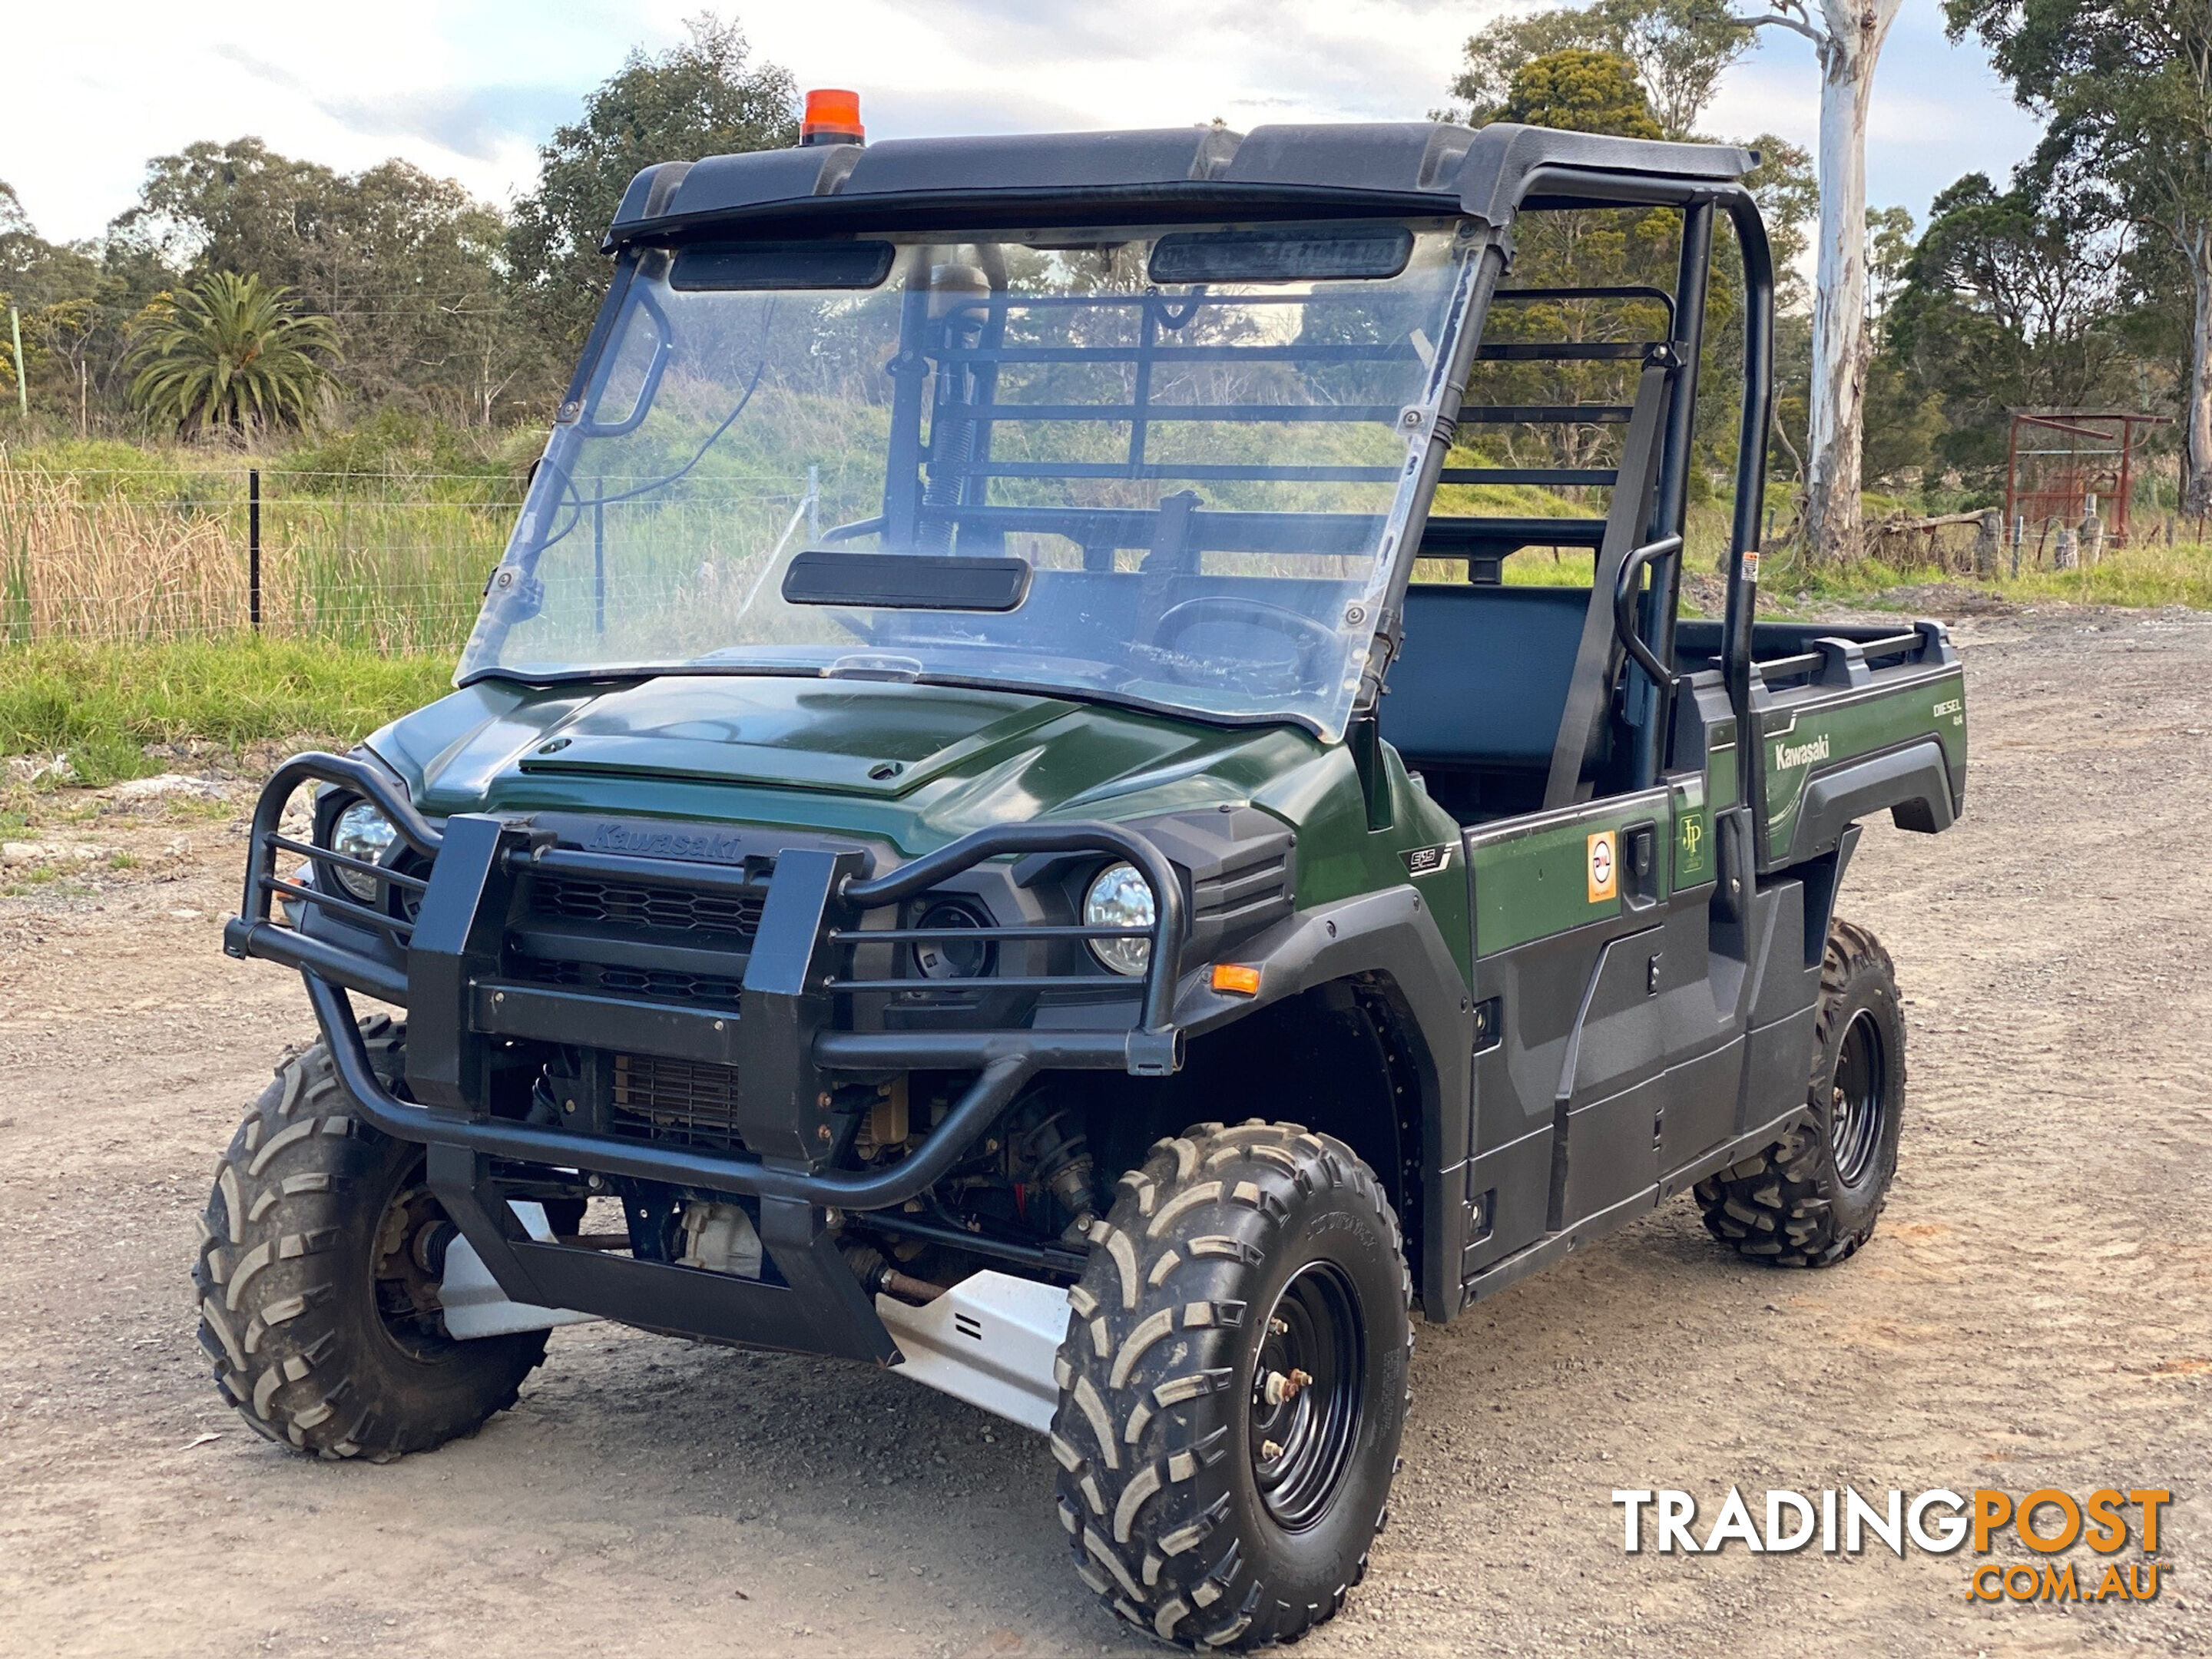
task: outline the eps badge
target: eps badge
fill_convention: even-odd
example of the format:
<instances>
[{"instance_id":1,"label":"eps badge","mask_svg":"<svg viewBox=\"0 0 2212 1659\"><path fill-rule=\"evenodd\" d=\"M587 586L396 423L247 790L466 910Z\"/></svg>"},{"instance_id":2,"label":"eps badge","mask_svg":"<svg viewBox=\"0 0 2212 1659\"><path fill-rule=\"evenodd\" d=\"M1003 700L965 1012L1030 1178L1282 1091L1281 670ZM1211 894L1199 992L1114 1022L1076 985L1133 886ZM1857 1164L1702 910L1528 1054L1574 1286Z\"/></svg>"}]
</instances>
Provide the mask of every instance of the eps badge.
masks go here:
<instances>
[{"instance_id":1,"label":"eps badge","mask_svg":"<svg viewBox=\"0 0 2212 1659\"><path fill-rule=\"evenodd\" d=\"M1452 848L1449 842L1443 845L1407 850L1401 856L1410 876L1421 876L1437 873L1448 866Z\"/></svg>"},{"instance_id":2,"label":"eps badge","mask_svg":"<svg viewBox=\"0 0 2212 1659\"><path fill-rule=\"evenodd\" d=\"M1593 904L1611 900L1617 896L1617 855L1616 830L1607 830L1589 834L1587 842L1587 860L1588 901Z\"/></svg>"}]
</instances>

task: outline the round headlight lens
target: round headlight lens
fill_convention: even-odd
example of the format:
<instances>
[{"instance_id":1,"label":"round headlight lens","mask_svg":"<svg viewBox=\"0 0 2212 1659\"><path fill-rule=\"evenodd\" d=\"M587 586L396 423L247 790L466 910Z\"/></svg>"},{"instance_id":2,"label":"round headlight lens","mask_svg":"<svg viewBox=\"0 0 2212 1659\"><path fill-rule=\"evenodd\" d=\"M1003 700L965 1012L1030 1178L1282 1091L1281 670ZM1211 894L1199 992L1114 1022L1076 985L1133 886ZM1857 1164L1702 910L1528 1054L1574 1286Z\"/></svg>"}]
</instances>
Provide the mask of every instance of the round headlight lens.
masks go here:
<instances>
[{"instance_id":1,"label":"round headlight lens","mask_svg":"<svg viewBox=\"0 0 2212 1659\"><path fill-rule=\"evenodd\" d=\"M341 811L332 827L330 844L333 851L368 862L381 862L397 838L395 827L380 810L368 802L356 802ZM365 902L376 902L382 885L378 879L364 872L332 865L332 872L345 891Z\"/></svg>"},{"instance_id":2,"label":"round headlight lens","mask_svg":"<svg viewBox=\"0 0 2212 1659\"><path fill-rule=\"evenodd\" d=\"M1122 861L1103 870L1091 884L1085 901L1084 919L1086 927L1152 928L1158 921L1154 894L1144 877L1133 865ZM1091 939L1090 947L1101 963L1115 973L1133 976L1143 974L1150 963L1151 942L1146 939Z\"/></svg>"}]
</instances>

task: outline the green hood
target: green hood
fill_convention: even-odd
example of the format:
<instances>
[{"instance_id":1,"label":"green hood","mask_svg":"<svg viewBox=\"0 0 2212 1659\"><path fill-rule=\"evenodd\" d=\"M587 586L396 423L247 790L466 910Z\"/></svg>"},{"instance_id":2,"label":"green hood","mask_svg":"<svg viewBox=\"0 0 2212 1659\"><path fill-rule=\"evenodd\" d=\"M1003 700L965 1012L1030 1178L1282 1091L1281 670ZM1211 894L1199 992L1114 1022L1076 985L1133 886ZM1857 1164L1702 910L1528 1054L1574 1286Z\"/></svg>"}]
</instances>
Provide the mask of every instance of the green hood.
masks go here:
<instances>
[{"instance_id":1,"label":"green hood","mask_svg":"<svg viewBox=\"0 0 2212 1659\"><path fill-rule=\"evenodd\" d=\"M1287 774L1322 764L1328 752L1302 730L1284 726L1226 728L1036 695L899 683L750 677L669 676L623 685L533 690L487 682L464 690L379 732L369 744L400 771L426 812L565 811L776 824L883 837L910 856L989 823L1056 817L1127 817L1209 806L1281 792Z\"/></svg>"}]
</instances>

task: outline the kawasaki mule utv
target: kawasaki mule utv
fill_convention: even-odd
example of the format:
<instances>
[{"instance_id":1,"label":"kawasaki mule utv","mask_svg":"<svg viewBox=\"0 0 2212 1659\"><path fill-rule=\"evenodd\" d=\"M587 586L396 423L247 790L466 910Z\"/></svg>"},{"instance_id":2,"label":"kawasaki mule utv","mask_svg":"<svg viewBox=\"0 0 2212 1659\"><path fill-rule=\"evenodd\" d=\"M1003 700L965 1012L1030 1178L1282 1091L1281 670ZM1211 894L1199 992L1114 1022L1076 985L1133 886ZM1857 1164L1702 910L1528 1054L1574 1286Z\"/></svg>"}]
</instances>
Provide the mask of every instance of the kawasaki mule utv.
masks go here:
<instances>
[{"instance_id":1,"label":"kawasaki mule utv","mask_svg":"<svg viewBox=\"0 0 2212 1659\"><path fill-rule=\"evenodd\" d=\"M1173 1642L1243 1649L1297 1636L1340 1607L1382 1524L1406 1410L1413 1307L1434 1323L1684 1193L1734 1249L1778 1266L1830 1266L1869 1239L1895 1167L1905 1071L1902 1018L1882 947L1832 912L1863 818L1939 831L1961 808L1966 751L1960 662L1942 629L1753 625L1771 367L1771 267L1742 151L1522 129L1416 124L823 143L652 167L632 184L609 237L614 280L447 696L338 756L288 761L261 797L231 952L301 971L322 1041L283 1065L222 1160L194 1277L218 1386L258 1431L306 1453L386 1459L468 1433L514 1400L556 1324L597 1316L688 1338L885 1365L1048 1435L1075 1571L1122 1618ZM1686 511L1717 434L1735 471L1722 621L1678 620ZM1549 286L1511 275L1548 226L1626 224L1671 282ZM1729 365L1723 420L1698 422L1700 363ZM312 832L285 832L287 800L313 784ZM1537 395L1613 375L1609 398Z\"/></svg>"}]
</instances>

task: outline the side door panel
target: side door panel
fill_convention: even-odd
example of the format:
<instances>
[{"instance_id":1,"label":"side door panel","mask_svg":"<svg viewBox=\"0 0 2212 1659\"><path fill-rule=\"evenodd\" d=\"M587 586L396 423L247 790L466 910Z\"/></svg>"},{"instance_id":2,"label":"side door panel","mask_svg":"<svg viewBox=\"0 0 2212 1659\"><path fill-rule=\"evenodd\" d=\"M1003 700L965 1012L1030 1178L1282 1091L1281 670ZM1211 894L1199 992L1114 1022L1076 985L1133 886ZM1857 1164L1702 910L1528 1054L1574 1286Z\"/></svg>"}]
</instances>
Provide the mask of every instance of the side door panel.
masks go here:
<instances>
[{"instance_id":1,"label":"side door panel","mask_svg":"<svg viewBox=\"0 0 2212 1659\"><path fill-rule=\"evenodd\" d=\"M1713 810L1733 798L1733 729L1719 728L1703 769L1671 775L1653 790L1469 831L1466 837L1474 919L1478 1041L1474 1135L1469 1167L1470 1226L1462 1272L1473 1273L1550 1235L1656 1200L1661 1179L1730 1139L1739 1130L1746 1052L1737 995L1743 975L1716 954L1711 907L1717 864L1712 843ZM1611 832L1620 863L1614 895L1601 900L1588 866L1595 836Z\"/></svg>"},{"instance_id":2,"label":"side door panel","mask_svg":"<svg viewBox=\"0 0 2212 1659\"><path fill-rule=\"evenodd\" d=\"M1626 937L1662 931L1671 873L1671 793L1663 787L1475 828L1464 836L1474 894L1477 1030L1475 1138L1469 1168L1470 1241L1462 1270L1471 1273L1564 1225L1569 1207L1626 1181L1633 1190L1655 1180L1650 1121L1628 1148L1588 1158L1591 1176L1578 1188L1566 1180L1574 1139L1601 1135L1595 1118L1583 1129L1573 1121L1573 1109L1607 1099L1662 1068L1662 1052L1646 1032L1648 952L1610 948Z\"/></svg>"}]
</instances>

